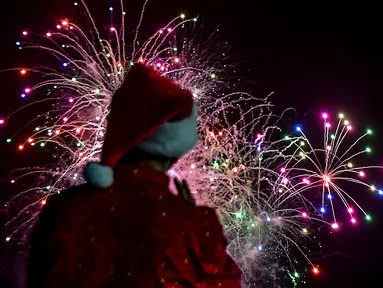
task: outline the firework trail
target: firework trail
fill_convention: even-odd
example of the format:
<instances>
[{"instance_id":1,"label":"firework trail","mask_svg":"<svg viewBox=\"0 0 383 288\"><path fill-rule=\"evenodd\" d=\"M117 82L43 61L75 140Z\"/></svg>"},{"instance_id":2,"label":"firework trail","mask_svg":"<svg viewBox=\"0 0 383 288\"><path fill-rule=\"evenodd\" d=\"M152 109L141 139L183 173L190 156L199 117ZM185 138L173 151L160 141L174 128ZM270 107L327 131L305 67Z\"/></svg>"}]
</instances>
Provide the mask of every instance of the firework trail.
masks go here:
<instances>
[{"instance_id":1,"label":"firework trail","mask_svg":"<svg viewBox=\"0 0 383 288\"><path fill-rule=\"evenodd\" d=\"M308 259L304 244L310 237L312 222L327 223L318 211L315 198L307 193L322 186L322 196L332 187L345 204L351 216L355 214L348 202L351 198L335 183L350 172L360 176L365 169L350 167L352 158L348 156L354 146L339 157L340 147L349 130L339 125L333 139L325 120L325 150L314 149L300 128L298 136L280 140L278 125L285 113L275 114L269 98L257 99L246 93L232 91L234 86L225 81L229 68L222 60L228 51L225 45L202 47L195 38L190 37L186 32L195 26L196 18L188 19L182 13L138 46L139 30L143 20L143 9L130 49L125 38L125 12L121 2L121 27L109 26L108 36L112 35L111 40L105 40L85 3L75 3L84 10L91 25L88 34L75 23L67 19L60 20L56 27L35 41L29 31L23 31L24 41L15 43L21 49L35 49L54 56L49 66L31 69L23 68L17 69L22 76L37 74L42 80L33 86L24 88L21 97L32 101L21 109L36 105L45 105L45 112L29 122L24 128L33 130L33 134L16 147L21 151L35 148L49 150L54 160L48 165L17 170L11 180L12 185L28 184L28 189L22 189L5 205L23 207L8 223L8 228L13 230L5 240L25 238L40 210L52 194L58 193L68 187L83 182L81 172L86 162L99 160L112 95L120 86L126 73L135 62L147 63L186 89L191 90L200 108L199 122L200 140L195 149L178 162L170 172L170 176L187 178L198 203L218 208L229 243L229 251L244 271L244 283L250 287L272 283L274 288L281 274L289 274L294 283L298 281L297 262L294 251L301 253L311 265L315 274L320 270ZM325 151L325 161L322 167L316 153ZM332 222L333 228L337 230L333 201L329 199L334 218ZM309 160L317 170L310 170L305 159ZM4 125L13 118L0 119L0 125ZM347 178L351 182L362 184L362 180Z\"/></svg>"}]
</instances>

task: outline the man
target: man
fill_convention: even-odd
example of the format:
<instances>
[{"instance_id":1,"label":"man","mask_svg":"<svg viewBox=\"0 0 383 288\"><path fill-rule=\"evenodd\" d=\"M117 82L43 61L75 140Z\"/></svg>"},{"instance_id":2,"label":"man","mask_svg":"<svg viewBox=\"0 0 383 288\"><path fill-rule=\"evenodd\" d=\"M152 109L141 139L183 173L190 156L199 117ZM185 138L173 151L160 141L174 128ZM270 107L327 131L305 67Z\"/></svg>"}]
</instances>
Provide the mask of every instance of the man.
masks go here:
<instances>
[{"instance_id":1,"label":"man","mask_svg":"<svg viewBox=\"0 0 383 288\"><path fill-rule=\"evenodd\" d=\"M189 199L186 186L176 183L185 197L175 196L169 192L168 179L165 173L177 159L189 151L197 142L197 109L190 92L182 89L166 78L161 77L148 67L136 64L129 72L122 86L114 95L100 163L88 163L84 172L87 183L56 195L49 200L42 212L31 239L31 247L28 265L28 287L76 288L127 287L137 288L172 287L240 287L241 272L226 251L226 240L214 210L206 207L196 207Z\"/></svg>"}]
</instances>

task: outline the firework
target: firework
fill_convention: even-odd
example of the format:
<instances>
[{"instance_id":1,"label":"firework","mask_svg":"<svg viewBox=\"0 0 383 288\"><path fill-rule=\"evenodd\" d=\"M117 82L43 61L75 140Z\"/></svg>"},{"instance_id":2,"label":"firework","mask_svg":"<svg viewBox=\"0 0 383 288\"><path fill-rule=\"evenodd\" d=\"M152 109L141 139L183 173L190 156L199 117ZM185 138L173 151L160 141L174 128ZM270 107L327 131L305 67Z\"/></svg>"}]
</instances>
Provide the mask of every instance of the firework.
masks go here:
<instances>
[{"instance_id":1,"label":"firework","mask_svg":"<svg viewBox=\"0 0 383 288\"><path fill-rule=\"evenodd\" d=\"M349 192L361 189L355 186L360 185L373 192L383 195L383 190L378 189L375 185L367 182L367 171L373 169L382 169L381 166L362 165L366 162L360 156L373 153L371 147L360 148L362 140L374 133L369 128L361 136L354 138L354 129L350 121L346 119L344 114L340 113L333 121L328 113L322 113L323 131L322 148L317 148L307 137L302 126L296 126L296 131L300 137L284 137L287 142L292 141L294 150L291 157L280 167L280 175L276 183L276 187L282 187L293 194L305 195L311 199L319 199L321 204L317 209L320 214L324 214L328 211L330 216L325 217L331 220L329 224L333 230L341 229L337 219L337 214L342 220L345 213L348 217L348 221L355 226L361 217L368 221L372 220L371 216L359 205L357 200L353 198L356 193Z\"/></svg>"}]
</instances>

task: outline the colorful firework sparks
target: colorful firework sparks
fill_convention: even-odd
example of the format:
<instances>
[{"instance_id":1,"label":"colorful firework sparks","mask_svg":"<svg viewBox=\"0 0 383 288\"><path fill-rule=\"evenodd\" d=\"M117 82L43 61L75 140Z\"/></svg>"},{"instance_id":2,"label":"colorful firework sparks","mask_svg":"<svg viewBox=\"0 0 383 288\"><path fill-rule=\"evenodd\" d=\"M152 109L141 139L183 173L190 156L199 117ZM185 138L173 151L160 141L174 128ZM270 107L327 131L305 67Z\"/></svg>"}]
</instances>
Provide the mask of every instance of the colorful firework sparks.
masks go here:
<instances>
[{"instance_id":1,"label":"colorful firework sparks","mask_svg":"<svg viewBox=\"0 0 383 288\"><path fill-rule=\"evenodd\" d=\"M250 285L262 282L276 282L281 273L287 273L294 282L300 279L293 250L301 251L311 265L314 275L321 271L306 256L304 243L310 235L312 221L328 223L317 213L315 200L305 192L322 187L322 196L333 189L344 203L350 215L356 215L356 208L362 209L353 201L355 208L346 201L351 199L336 183L343 180L344 173L358 172L359 177L363 177L369 167L355 168L351 162L358 154L348 157L354 145L343 155L338 155L344 136L351 131L349 123L342 128L339 123L333 140L327 115L325 119L325 169L315 154L321 151L312 147L300 126L296 129L301 135L291 138L273 141L280 130L277 126L283 115L275 115L268 99L257 99L246 93L232 91L235 85L224 85L228 68L221 60L227 51L225 46L202 47L191 38L187 38L185 30L196 23L197 18L189 19L182 13L140 45L134 45L129 50L125 36L124 18L126 14L121 3L121 28L111 25L108 29L109 40L103 39L84 1L74 5L83 8L91 24L91 32L86 33L75 23L66 18L58 22L56 28L47 31L37 43L44 43L36 46L31 39L34 34L24 30L21 35L26 39L15 44L21 49L37 49L55 57L48 67L29 69L24 67L16 70L24 77L34 74L41 75L42 81L22 89L21 97L31 101L27 106L49 103L51 107L27 125L24 130L34 125L34 132L22 142L16 145L16 149L28 151L30 146L43 148L51 152L54 159L51 165L18 170L11 184L26 183L30 186L20 192L6 204L23 206L9 223L9 227L16 227L5 241L23 236L51 194L58 193L68 187L82 182L81 172L85 163L99 158L106 126L106 120L113 93L120 86L125 74L136 61L150 65L185 88L192 91L200 105L199 123L201 138L196 148L177 163L170 173L187 178L199 204L216 207L221 217L229 243L229 250L245 272L245 282ZM334 220L329 223L337 230L339 225L335 218L334 201L331 197L328 207L332 208ZM132 43L137 43L143 16L143 11ZM8 117L0 120L0 127L13 119ZM310 170L306 163L312 163L317 170ZM324 198L320 211L326 208ZM17 204L27 200L27 205ZM303 147L310 147L309 152ZM351 221L358 221L352 216ZM367 220L372 219L366 214Z\"/></svg>"},{"instance_id":2,"label":"colorful firework sparks","mask_svg":"<svg viewBox=\"0 0 383 288\"><path fill-rule=\"evenodd\" d=\"M87 6L82 1L74 5L83 8L91 25L87 33L76 24L68 19L59 20L56 27L42 35L35 35L27 31L22 32L25 41L15 42L19 49L34 49L45 52L49 57L48 65L30 69L24 68L16 69L21 76L36 74L43 80L22 89L21 96L30 102L10 115L7 119L32 106L44 105L45 111L26 125L25 130L33 126L33 133L17 146L18 151L26 151L30 146L47 149L52 153L54 166L31 168L17 170L11 183L30 183L29 176L33 179L31 188L18 194L9 201L8 205L23 197L27 194L36 196L31 203L10 221L11 223L27 212L35 218L51 194L58 193L68 187L83 182L81 174L84 164L93 160L98 160L101 151L111 99L114 93L120 86L126 73L135 62L145 63L175 81L183 87L192 91L202 110L212 109L215 101L219 99L215 91L224 88L221 75L224 65L220 68L216 62L226 51L226 46L216 42L216 50L211 52L195 43L188 33L195 28L197 18L187 19L184 13L174 19L150 37L142 45L138 45L139 31L143 17L143 9L133 40L134 45L129 50L125 38L124 9L121 1L121 29L111 25L106 31L111 40L105 40L98 29ZM13 232L14 237L20 231L24 231L26 224L29 228L29 220ZM0 119L0 126L4 125L6 119ZM11 143L13 139L8 138L6 142ZM116 10L110 7L111 12ZM33 187L37 180L38 185Z\"/></svg>"},{"instance_id":3,"label":"colorful firework sparks","mask_svg":"<svg viewBox=\"0 0 383 288\"><path fill-rule=\"evenodd\" d=\"M275 187L280 187L294 194L305 195L311 199L314 199L319 196L321 204L317 209L320 214L325 214L329 209L331 216L325 218L331 218L330 226L334 230L338 230L341 226L337 219L337 215L348 215L349 222L353 225L356 225L361 216L357 217L358 211L362 214L366 221L372 221L371 216L359 205L357 201L349 191L355 190L355 185L361 185L372 191L382 195L383 190L379 189L373 184L366 182L367 171L373 169L382 169L383 167L379 166L373 166L357 165L358 160L360 164L366 162L358 156L372 153L371 147L358 148L363 139L373 134L372 129L367 129L364 134L352 141L354 129L349 120L346 119L344 114L340 113L336 120L331 120L329 113L322 113L324 135L322 148L318 149L310 142L301 125L296 126L296 131L300 136L292 138L288 136L284 137L287 142L292 141L294 150L291 158L286 161L280 169L280 175ZM308 211L302 211L302 215L308 218L310 217ZM344 213L339 214L341 209L344 209ZM350 184L354 185L350 189Z\"/></svg>"}]
</instances>

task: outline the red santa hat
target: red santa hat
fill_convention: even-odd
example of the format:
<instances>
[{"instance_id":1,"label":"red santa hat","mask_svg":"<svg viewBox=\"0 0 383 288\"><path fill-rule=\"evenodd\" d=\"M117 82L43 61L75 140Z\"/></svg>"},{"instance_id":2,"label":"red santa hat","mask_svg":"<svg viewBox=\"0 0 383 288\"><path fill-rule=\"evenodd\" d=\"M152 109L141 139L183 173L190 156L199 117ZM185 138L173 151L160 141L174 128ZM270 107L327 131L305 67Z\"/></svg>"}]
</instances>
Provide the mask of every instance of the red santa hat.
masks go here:
<instances>
[{"instance_id":1,"label":"red santa hat","mask_svg":"<svg viewBox=\"0 0 383 288\"><path fill-rule=\"evenodd\" d=\"M100 188L107 188L113 184L113 168L130 149L137 147L144 151L157 155L172 157L179 157L188 152L197 143L197 108L193 101L193 95L188 91L183 89L168 79L161 76L149 67L137 63L131 69L121 87L113 97L102 152L101 163L88 163L84 171L84 176L88 182Z\"/></svg>"}]
</instances>

